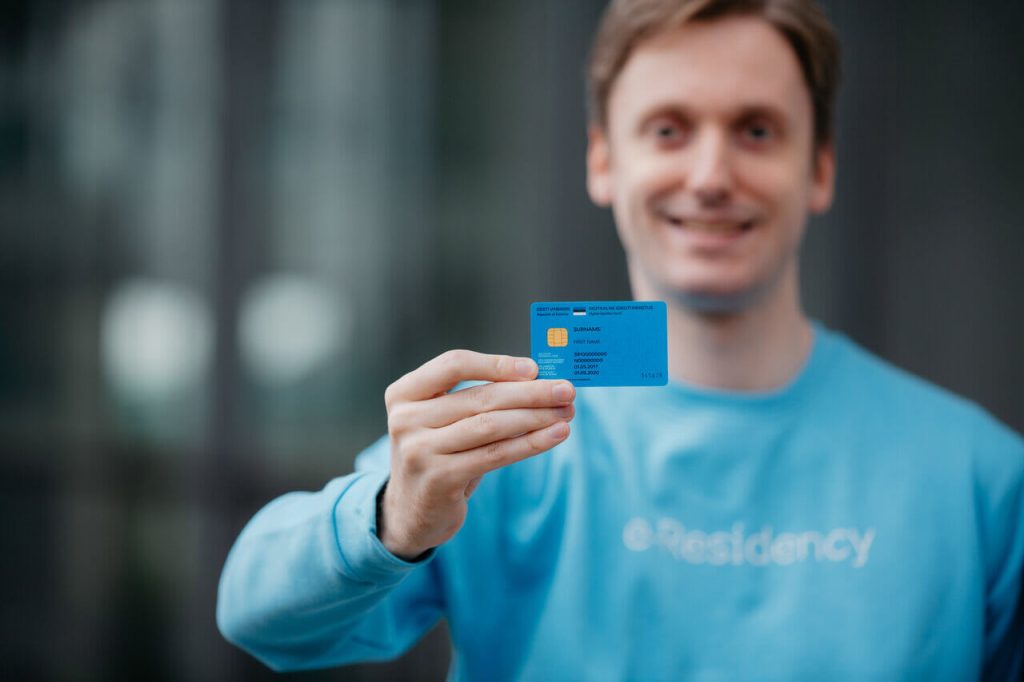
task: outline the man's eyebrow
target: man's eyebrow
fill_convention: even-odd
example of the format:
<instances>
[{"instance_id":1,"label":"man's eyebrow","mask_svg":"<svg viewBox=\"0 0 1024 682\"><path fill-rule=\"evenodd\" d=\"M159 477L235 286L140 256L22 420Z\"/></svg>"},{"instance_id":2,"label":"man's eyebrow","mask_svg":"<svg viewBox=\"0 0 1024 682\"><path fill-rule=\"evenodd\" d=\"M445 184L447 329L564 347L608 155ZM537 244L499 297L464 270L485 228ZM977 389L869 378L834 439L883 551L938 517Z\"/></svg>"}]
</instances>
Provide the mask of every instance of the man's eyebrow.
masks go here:
<instances>
[{"instance_id":1,"label":"man's eyebrow","mask_svg":"<svg viewBox=\"0 0 1024 682\"><path fill-rule=\"evenodd\" d=\"M638 119L636 128L637 132L641 131L654 120L665 116L678 118L687 120L691 120L695 118L692 108L683 103L672 101L656 103L647 107Z\"/></svg>"},{"instance_id":2,"label":"man's eyebrow","mask_svg":"<svg viewBox=\"0 0 1024 682\"><path fill-rule=\"evenodd\" d=\"M674 117L690 121L700 118L695 114L696 109L685 102L675 101L667 101L654 104L648 107L638 119L637 130L641 130L653 120L665 116ZM789 123L790 115L785 112L783 108L767 102L758 101L741 104L729 110L727 117L731 119L742 120L759 117L765 117L782 124Z\"/></svg>"},{"instance_id":3,"label":"man's eyebrow","mask_svg":"<svg viewBox=\"0 0 1024 682\"><path fill-rule=\"evenodd\" d=\"M769 118L781 123L786 123L790 117L784 110L771 104L763 103L753 103L738 107L735 118L740 119L746 119L760 117Z\"/></svg>"}]
</instances>

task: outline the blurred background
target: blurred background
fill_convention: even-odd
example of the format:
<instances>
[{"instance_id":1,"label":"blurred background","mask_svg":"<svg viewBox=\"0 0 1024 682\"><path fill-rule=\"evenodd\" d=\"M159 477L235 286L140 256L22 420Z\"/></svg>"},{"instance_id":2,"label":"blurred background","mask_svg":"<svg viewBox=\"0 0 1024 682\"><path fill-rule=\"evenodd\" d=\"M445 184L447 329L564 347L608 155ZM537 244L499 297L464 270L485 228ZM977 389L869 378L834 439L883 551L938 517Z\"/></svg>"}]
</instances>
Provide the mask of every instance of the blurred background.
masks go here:
<instances>
[{"instance_id":1,"label":"blurred background","mask_svg":"<svg viewBox=\"0 0 1024 682\"><path fill-rule=\"evenodd\" d=\"M10 680L250 680L273 675L220 638L213 621L217 577L231 541L256 509L285 490L314 489L351 469L354 455L385 431L382 391L394 379L450 346L528 355L528 305L533 300L629 298L624 266L609 214L590 206L584 188L583 60L603 3L599 0L0 0L0 622L0 677ZM899 2L824 2L844 41L846 77L840 105L838 199L832 212L813 224L804 250L805 302L812 315L915 373L976 400L1019 431L1024 429L1024 222L1021 217L1024 101L1024 2ZM444 625L400 661L296 675L300 679L443 679L449 658Z\"/></svg>"}]
</instances>

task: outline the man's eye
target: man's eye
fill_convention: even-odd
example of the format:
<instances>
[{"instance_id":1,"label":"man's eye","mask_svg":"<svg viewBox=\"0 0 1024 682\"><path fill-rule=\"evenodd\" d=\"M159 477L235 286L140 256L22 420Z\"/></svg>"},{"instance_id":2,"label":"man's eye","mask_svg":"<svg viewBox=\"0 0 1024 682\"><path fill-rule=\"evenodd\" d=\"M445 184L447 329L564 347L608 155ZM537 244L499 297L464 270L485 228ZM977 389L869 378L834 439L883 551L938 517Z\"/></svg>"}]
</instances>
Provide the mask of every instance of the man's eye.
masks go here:
<instances>
[{"instance_id":1,"label":"man's eye","mask_svg":"<svg viewBox=\"0 0 1024 682\"><path fill-rule=\"evenodd\" d=\"M682 126L677 123L670 121L653 122L649 128L649 132L658 144L672 144L680 142L685 138L685 131Z\"/></svg>"},{"instance_id":2,"label":"man's eye","mask_svg":"<svg viewBox=\"0 0 1024 682\"><path fill-rule=\"evenodd\" d=\"M743 128L743 136L749 141L757 143L763 143L769 141L775 137L775 130L770 124L759 122L746 124Z\"/></svg>"}]
</instances>

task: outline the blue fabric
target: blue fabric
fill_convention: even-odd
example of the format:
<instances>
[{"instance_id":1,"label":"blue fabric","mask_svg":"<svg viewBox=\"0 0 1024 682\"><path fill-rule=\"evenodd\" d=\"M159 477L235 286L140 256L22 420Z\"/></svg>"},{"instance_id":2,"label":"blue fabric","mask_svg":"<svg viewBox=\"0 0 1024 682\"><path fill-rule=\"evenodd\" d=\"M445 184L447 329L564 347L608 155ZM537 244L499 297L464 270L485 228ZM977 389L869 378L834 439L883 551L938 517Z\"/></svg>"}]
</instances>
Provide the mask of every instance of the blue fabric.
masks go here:
<instances>
[{"instance_id":1,"label":"blue fabric","mask_svg":"<svg viewBox=\"0 0 1024 682\"><path fill-rule=\"evenodd\" d=\"M571 438L550 452L486 476L472 498L466 524L453 540L415 564L388 554L375 535L375 496L387 479L388 443L384 438L357 458L357 473L332 481L318 493L292 493L268 505L245 528L226 562L219 593L218 620L224 635L276 669L307 668L397 657L442 617L447 618L455 650L453 680L920 680L1017 679L1024 635L1016 613L1024 561L1024 441L980 409L876 359L840 335L816 325L813 352L793 383L773 393L739 394L686 387L581 389Z\"/></svg>"}]
</instances>

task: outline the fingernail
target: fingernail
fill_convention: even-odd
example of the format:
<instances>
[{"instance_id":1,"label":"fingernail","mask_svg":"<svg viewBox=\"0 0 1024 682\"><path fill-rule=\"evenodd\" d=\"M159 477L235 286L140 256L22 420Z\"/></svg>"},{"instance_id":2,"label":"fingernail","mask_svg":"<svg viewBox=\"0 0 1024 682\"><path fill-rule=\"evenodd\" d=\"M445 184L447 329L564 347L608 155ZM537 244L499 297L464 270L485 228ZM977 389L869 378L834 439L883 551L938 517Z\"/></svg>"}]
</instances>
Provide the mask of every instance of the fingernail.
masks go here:
<instances>
[{"instance_id":1,"label":"fingernail","mask_svg":"<svg viewBox=\"0 0 1024 682\"><path fill-rule=\"evenodd\" d=\"M556 409L556 415L566 418L571 416L573 414L574 408L568 405Z\"/></svg>"},{"instance_id":2,"label":"fingernail","mask_svg":"<svg viewBox=\"0 0 1024 682\"><path fill-rule=\"evenodd\" d=\"M552 390L553 397L556 401L565 402L572 399L574 391L571 385L567 383L558 383Z\"/></svg>"},{"instance_id":3,"label":"fingernail","mask_svg":"<svg viewBox=\"0 0 1024 682\"><path fill-rule=\"evenodd\" d=\"M536 372L536 364L530 359L524 359L526 358L516 360L515 365L516 372L521 376L528 378L530 378L534 376Z\"/></svg>"},{"instance_id":4,"label":"fingernail","mask_svg":"<svg viewBox=\"0 0 1024 682\"><path fill-rule=\"evenodd\" d=\"M565 422L560 422L550 427L548 432L551 439L554 440L560 440L566 437L568 430L568 426Z\"/></svg>"}]
</instances>

